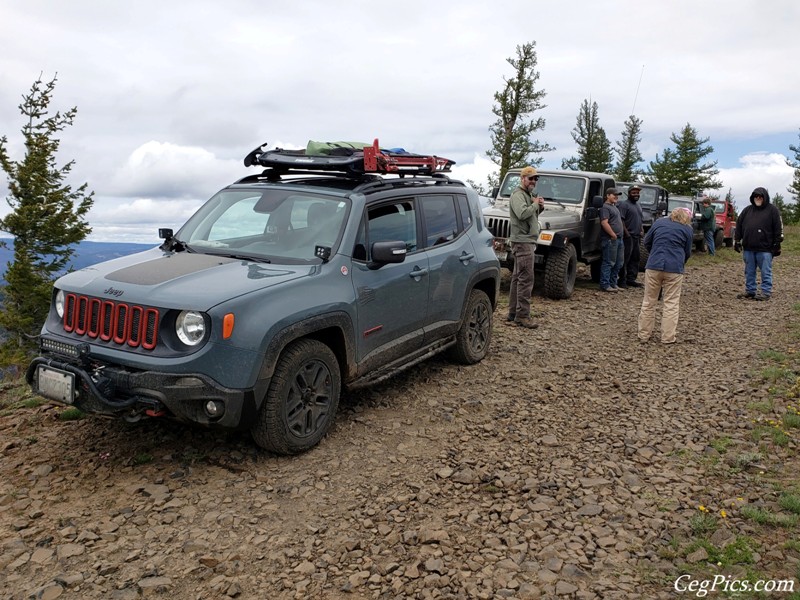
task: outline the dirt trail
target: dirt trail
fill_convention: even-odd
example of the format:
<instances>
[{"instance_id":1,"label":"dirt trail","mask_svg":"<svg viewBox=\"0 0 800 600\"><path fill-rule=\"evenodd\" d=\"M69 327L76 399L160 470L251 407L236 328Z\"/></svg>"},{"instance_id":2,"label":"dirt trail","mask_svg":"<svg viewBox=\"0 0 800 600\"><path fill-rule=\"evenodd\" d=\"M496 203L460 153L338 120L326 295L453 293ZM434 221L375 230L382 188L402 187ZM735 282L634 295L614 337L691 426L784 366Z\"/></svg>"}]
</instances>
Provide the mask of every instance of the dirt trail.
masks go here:
<instances>
[{"instance_id":1,"label":"dirt trail","mask_svg":"<svg viewBox=\"0 0 800 600\"><path fill-rule=\"evenodd\" d=\"M776 260L776 291L770 302L736 300L741 284L740 262L724 262L689 268L684 286L678 344L638 343L634 331L642 290L603 295L583 279L570 300L554 302L538 296L533 301L541 327L533 332L504 324L505 306L497 309L491 356L477 366L464 368L436 358L379 386L345 397L334 431L314 450L296 458L275 457L259 452L246 435L213 432L157 421L132 425L90 418L64 423L53 406L13 410L0 417L0 596L12 598L257 598L673 598L672 583L688 557L674 554L675 540L689 535L689 520L700 504L720 507L763 500L763 487L751 469L729 470L720 478L709 468L713 441L725 438L732 448L751 449L752 403L768 399L767 386L754 377L759 371L758 353L784 339L800 292L796 257ZM770 578L797 576L798 551L775 547L761 550L756 567ZM756 469L777 480L797 471L796 440L759 459ZM759 532L732 511L719 536Z\"/></svg>"}]
</instances>

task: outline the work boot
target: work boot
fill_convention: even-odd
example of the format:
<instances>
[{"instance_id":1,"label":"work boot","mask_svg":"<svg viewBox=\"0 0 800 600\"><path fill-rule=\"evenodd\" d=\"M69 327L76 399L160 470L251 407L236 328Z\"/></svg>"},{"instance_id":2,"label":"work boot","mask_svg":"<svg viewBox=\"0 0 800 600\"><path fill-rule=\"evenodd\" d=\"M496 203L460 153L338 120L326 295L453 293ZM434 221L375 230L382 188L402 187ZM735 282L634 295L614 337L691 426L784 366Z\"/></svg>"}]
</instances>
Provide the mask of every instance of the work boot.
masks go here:
<instances>
[{"instance_id":1,"label":"work boot","mask_svg":"<svg viewBox=\"0 0 800 600\"><path fill-rule=\"evenodd\" d=\"M518 318L514 321L518 326L530 329L534 329L538 328L538 324L528 317L529 318Z\"/></svg>"}]
</instances>

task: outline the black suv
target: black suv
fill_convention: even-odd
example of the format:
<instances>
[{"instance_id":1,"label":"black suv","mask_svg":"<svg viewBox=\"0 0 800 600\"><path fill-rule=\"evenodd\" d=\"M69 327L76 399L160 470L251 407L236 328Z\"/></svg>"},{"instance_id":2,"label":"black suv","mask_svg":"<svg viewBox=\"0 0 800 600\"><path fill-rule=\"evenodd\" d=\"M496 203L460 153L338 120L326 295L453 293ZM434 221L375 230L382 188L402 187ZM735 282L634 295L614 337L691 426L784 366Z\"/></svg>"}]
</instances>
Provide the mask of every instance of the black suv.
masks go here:
<instances>
[{"instance_id":1,"label":"black suv","mask_svg":"<svg viewBox=\"0 0 800 600\"><path fill-rule=\"evenodd\" d=\"M480 362L490 349L493 311L498 298L500 269L475 191L443 174L453 162L438 157L383 151L375 145L319 155L258 148L246 158L245 165L268 167L225 188L203 205L179 231L162 230L162 246L70 273L56 281L51 309L41 335L41 354L28 368L27 379L36 392L61 404L74 405L84 411L136 420L146 417L167 417L220 427L249 429L260 446L282 454L298 453L316 445L332 425L342 390L377 382L446 349L461 364Z\"/></svg>"}]
</instances>

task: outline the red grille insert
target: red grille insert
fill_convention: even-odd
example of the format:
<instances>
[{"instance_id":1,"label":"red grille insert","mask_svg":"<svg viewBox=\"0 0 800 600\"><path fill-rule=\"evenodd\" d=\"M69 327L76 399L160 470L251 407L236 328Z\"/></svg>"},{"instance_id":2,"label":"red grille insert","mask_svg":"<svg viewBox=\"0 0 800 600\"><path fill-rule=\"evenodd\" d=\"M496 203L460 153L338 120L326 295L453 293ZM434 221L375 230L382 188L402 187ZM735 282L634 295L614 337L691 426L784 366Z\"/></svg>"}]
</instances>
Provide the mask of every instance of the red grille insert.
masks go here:
<instances>
[{"instance_id":1,"label":"red grille insert","mask_svg":"<svg viewBox=\"0 0 800 600\"><path fill-rule=\"evenodd\" d=\"M112 342L119 345L127 345L134 348L139 347L150 351L156 347L159 316L157 309L92 298L70 293L65 296L63 327L66 332Z\"/></svg>"}]
</instances>

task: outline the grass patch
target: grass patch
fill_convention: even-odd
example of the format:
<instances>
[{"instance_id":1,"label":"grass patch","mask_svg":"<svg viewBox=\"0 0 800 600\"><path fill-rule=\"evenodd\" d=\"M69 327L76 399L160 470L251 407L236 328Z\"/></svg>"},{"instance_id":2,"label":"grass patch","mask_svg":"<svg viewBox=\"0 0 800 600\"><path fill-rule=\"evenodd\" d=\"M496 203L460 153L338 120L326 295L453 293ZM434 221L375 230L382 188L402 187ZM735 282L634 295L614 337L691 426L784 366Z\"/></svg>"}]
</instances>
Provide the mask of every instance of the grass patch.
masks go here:
<instances>
[{"instance_id":1,"label":"grass patch","mask_svg":"<svg viewBox=\"0 0 800 600\"><path fill-rule=\"evenodd\" d=\"M155 459L151 454L147 453L140 453L133 457L133 463L136 465L142 465L150 463Z\"/></svg>"},{"instance_id":2,"label":"grass patch","mask_svg":"<svg viewBox=\"0 0 800 600\"><path fill-rule=\"evenodd\" d=\"M774 384L793 381L795 376L792 370L782 366L770 365L761 370L761 377L768 382Z\"/></svg>"},{"instance_id":3,"label":"grass patch","mask_svg":"<svg viewBox=\"0 0 800 600\"><path fill-rule=\"evenodd\" d=\"M771 398L770 400L752 402L747 404L747 408L763 414L767 414L771 413L774 409L774 402Z\"/></svg>"},{"instance_id":4,"label":"grass patch","mask_svg":"<svg viewBox=\"0 0 800 600\"><path fill-rule=\"evenodd\" d=\"M750 436L756 443L761 442L763 439L768 438L777 446L784 446L788 445L790 439L788 435L777 427L773 426L759 425L751 431Z\"/></svg>"},{"instance_id":5,"label":"grass patch","mask_svg":"<svg viewBox=\"0 0 800 600\"><path fill-rule=\"evenodd\" d=\"M789 428L800 428L800 414L787 412L783 415L782 420L784 425Z\"/></svg>"},{"instance_id":6,"label":"grass patch","mask_svg":"<svg viewBox=\"0 0 800 600\"><path fill-rule=\"evenodd\" d=\"M763 458L760 452L743 452L736 456L733 462L733 466L738 467L736 468L744 469L757 463ZM764 428L767 429L772 429L770 428Z\"/></svg>"},{"instance_id":7,"label":"grass patch","mask_svg":"<svg viewBox=\"0 0 800 600\"><path fill-rule=\"evenodd\" d=\"M710 444L718 453L723 454L727 452L727 449L732 443L731 437L724 436L723 437L712 440Z\"/></svg>"},{"instance_id":8,"label":"grass patch","mask_svg":"<svg viewBox=\"0 0 800 600\"><path fill-rule=\"evenodd\" d=\"M769 360L777 362L782 362L786 361L787 355L783 352L775 350L769 349L767 350L759 351L757 355L760 359Z\"/></svg>"},{"instance_id":9,"label":"grass patch","mask_svg":"<svg viewBox=\"0 0 800 600\"><path fill-rule=\"evenodd\" d=\"M758 524L774 527L780 527L789 529L795 527L800 519L799 515L786 515L773 513L766 509L757 507L750 505L746 505L741 508L741 515L745 518L753 521Z\"/></svg>"},{"instance_id":10,"label":"grass patch","mask_svg":"<svg viewBox=\"0 0 800 600\"><path fill-rule=\"evenodd\" d=\"M781 495L779 502L779 506L783 509L795 514L796 515L800 515L800 495L791 493L785 493Z\"/></svg>"},{"instance_id":11,"label":"grass patch","mask_svg":"<svg viewBox=\"0 0 800 600\"><path fill-rule=\"evenodd\" d=\"M59 414L58 418L62 421L70 421L79 420L85 418L85 414L77 408L72 407L66 409Z\"/></svg>"},{"instance_id":12,"label":"grass patch","mask_svg":"<svg viewBox=\"0 0 800 600\"><path fill-rule=\"evenodd\" d=\"M785 542L784 547L785 549L794 551L800 553L800 540L789 540Z\"/></svg>"},{"instance_id":13,"label":"grass patch","mask_svg":"<svg viewBox=\"0 0 800 600\"><path fill-rule=\"evenodd\" d=\"M692 533L696 536L705 537L707 534L712 533L718 528L717 516L709 513L702 512L692 516L689 521L689 523Z\"/></svg>"}]
</instances>

